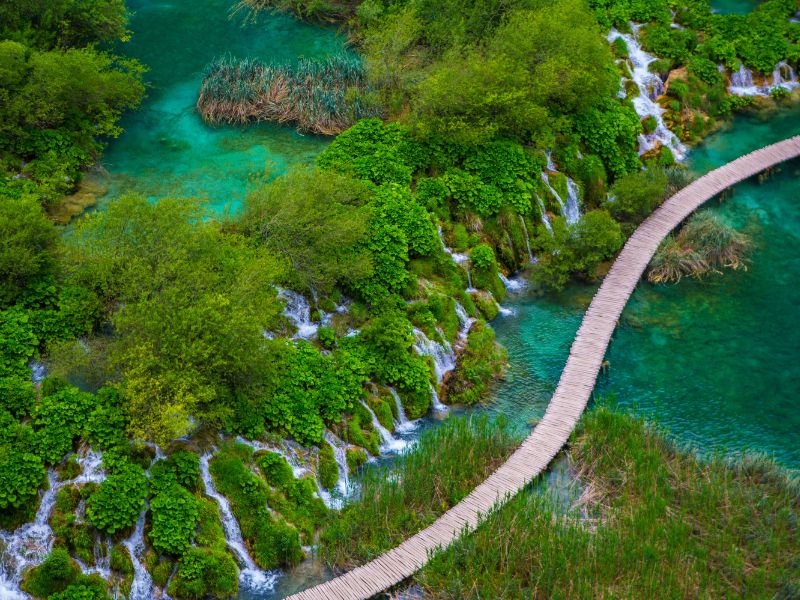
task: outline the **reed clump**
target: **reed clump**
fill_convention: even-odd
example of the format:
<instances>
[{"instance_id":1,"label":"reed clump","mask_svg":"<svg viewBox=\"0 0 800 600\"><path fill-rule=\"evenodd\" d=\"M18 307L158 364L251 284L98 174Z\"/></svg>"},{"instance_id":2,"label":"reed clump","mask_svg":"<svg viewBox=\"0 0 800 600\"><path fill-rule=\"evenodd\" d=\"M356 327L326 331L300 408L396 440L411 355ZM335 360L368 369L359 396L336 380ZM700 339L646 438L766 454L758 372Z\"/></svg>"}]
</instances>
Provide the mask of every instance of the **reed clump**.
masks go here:
<instances>
[{"instance_id":1,"label":"reed clump","mask_svg":"<svg viewBox=\"0 0 800 600\"><path fill-rule=\"evenodd\" d=\"M752 242L747 234L737 231L724 223L709 211L703 211L694 215L678 233L667 237L661 244L651 262L648 273L648 280L652 283L662 283L679 282L684 276L701 277L710 272L719 272L720 268L746 269L748 264L747 256L752 248Z\"/></svg>"},{"instance_id":2,"label":"reed clump","mask_svg":"<svg viewBox=\"0 0 800 600\"><path fill-rule=\"evenodd\" d=\"M252 58L238 58L228 55L217 58L206 67L197 103L197 110L206 122L212 124L244 124L255 121L269 121L285 124L295 124L300 131L324 135L335 135L347 129L361 118L377 116L378 112L369 100L370 96L362 63L357 57L341 53L321 60L301 59L294 65L269 65Z\"/></svg>"},{"instance_id":3,"label":"reed clump","mask_svg":"<svg viewBox=\"0 0 800 600\"><path fill-rule=\"evenodd\" d=\"M762 458L729 460L722 458L703 459L677 446L639 419L601 407L586 413L567 450L581 486L592 491L592 501L565 513L542 493L522 493L487 519L473 534L463 536L448 550L439 554L416 578L426 599L606 598L795 598L800 580L800 496L797 479L771 461Z\"/></svg>"}]
</instances>

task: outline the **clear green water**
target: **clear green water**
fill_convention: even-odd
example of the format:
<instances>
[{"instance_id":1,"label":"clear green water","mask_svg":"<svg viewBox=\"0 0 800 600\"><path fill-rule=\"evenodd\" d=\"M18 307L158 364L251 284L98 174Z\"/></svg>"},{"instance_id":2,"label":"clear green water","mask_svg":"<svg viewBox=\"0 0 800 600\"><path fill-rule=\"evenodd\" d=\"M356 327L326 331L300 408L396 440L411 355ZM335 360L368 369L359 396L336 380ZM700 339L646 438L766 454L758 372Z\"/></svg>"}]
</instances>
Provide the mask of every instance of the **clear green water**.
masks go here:
<instances>
[{"instance_id":1,"label":"clear green water","mask_svg":"<svg viewBox=\"0 0 800 600\"><path fill-rule=\"evenodd\" d=\"M215 211L220 212L227 206L236 210L254 178L280 174L293 164L310 163L328 142L325 138L300 135L290 128L265 124L243 128L205 126L194 110L204 66L215 57L227 52L237 56L250 56L277 62L291 62L300 57L324 56L342 50L345 40L332 29L304 24L288 16L264 16L255 23L244 24L242 18L229 19L229 10L235 0L129 0L128 4L134 13L130 26L134 34L131 41L121 46L120 51L137 58L151 69L145 78L149 86L148 97L141 108L123 119L124 135L111 142L102 160L109 189L103 200L113 199L123 192L134 190L151 197L183 195L203 197Z\"/></svg>"},{"instance_id":2,"label":"clear green water","mask_svg":"<svg viewBox=\"0 0 800 600\"><path fill-rule=\"evenodd\" d=\"M609 373L600 376L596 393L614 396L617 403L630 408L665 427L674 437L705 452L754 450L766 452L790 468L800 468L800 406L797 401L800 382L800 166L797 162L784 165L781 173L761 185L751 181L737 186L734 195L720 206L715 201L708 205L731 224L750 231L757 245L749 271L729 272L700 281L688 280L665 287L641 283L627 306L606 357L610 364ZM538 299L522 296L511 301L516 314L495 322L499 341L509 348L512 364L509 379L500 386L493 410L518 416L520 423L542 415L567 357L571 341L595 288L576 286L561 294ZM690 154L690 166L699 173L707 171L749 151L800 132L800 109L796 108L763 121L752 118L739 118L729 130L717 133Z\"/></svg>"},{"instance_id":3,"label":"clear green water","mask_svg":"<svg viewBox=\"0 0 800 600\"><path fill-rule=\"evenodd\" d=\"M722 14L746 14L750 12L759 4L761 0L713 0L711 4L715 12Z\"/></svg>"}]
</instances>

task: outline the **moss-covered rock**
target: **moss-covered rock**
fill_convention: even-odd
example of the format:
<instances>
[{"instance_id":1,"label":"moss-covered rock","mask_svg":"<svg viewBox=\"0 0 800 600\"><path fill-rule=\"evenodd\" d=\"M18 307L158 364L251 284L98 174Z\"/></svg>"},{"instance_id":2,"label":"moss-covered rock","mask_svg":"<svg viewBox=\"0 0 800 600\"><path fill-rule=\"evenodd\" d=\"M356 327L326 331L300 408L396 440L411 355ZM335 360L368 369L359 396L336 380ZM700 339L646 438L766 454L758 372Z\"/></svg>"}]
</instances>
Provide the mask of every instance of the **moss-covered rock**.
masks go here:
<instances>
[{"instance_id":1,"label":"moss-covered rock","mask_svg":"<svg viewBox=\"0 0 800 600\"><path fill-rule=\"evenodd\" d=\"M333 449L327 444L323 444L320 448L318 456L318 475L320 483L324 489L331 489L335 487L339 477L338 468Z\"/></svg>"},{"instance_id":2,"label":"moss-covered rock","mask_svg":"<svg viewBox=\"0 0 800 600\"><path fill-rule=\"evenodd\" d=\"M366 463L368 459L366 452L362 449L347 449L346 454L347 463L349 472L351 473L355 472L358 468Z\"/></svg>"}]
</instances>

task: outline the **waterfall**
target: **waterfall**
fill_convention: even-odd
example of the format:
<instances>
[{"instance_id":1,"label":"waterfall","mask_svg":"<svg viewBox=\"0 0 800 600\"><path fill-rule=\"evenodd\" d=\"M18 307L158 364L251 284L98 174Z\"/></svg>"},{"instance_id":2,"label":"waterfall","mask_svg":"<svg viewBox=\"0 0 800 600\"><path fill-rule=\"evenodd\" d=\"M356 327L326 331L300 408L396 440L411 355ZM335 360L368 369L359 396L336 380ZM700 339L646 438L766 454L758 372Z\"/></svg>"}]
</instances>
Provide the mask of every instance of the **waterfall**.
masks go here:
<instances>
[{"instance_id":1,"label":"waterfall","mask_svg":"<svg viewBox=\"0 0 800 600\"><path fill-rule=\"evenodd\" d=\"M568 224L573 224L579 220L580 216L580 208L578 190L577 184L570 178L566 177L568 196L566 203L552 186L550 182L548 173L542 171L541 178L547 188L559 203L561 215L565 218ZM542 208L543 221L550 231L553 232L547 219L541 199L537 198ZM548 164L552 164L552 160L548 158Z\"/></svg>"},{"instance_id":2,"label":"waterfall","mask_svg":"<svg viewBox=\"0 0 800 600\"><path fill-rule=\"evenodd\" d=\"M514 247L509 233L508 230L504 230L507 243L508 246L511 251L512 255L514 254Z\"/></svg>"},{"instance_id":3,"label":"waterfall","mask_svg":"<svg viewBox=\"0 0 800 600\"><path fill-rule=\"evenodd\" d=\"M467 269L466 267L468 282L468 286L466 290L468 292L473 292L478 291L473 287L471 275L471 270L468 265Z\"/></svg>"},{"instance_id":4,"label":"waterfall","mask_svg":"<svg viewBox=\"0 0 800 600\"><path fill-rule=\"evenodd\" d=\"M781 87L789 91L799 86L800 82L797 75L791 66L784 61L780 61L776 66L772 75L772 87Z\"/></svg>"},{"instance_id":5,"label":"waterfall","mask_svg":"<svg viewBox=\"0 0 800 600\"><path fill-rule=\"evenodd\" d=\"M29 364L31 371L31 379L34 384L40 384L47 375L47 369L45 365L41 362L32 360ZM4 597L0 594L0 600Z\"/></svg>"},{"instance_id":6,"label":"waterfall","mask_svg":"<svg viewBox=\"0 0 800 600\"><path fill-rule=\"evenodd\" d=\"M143 564L141 558L145 551L144 536L144 529L146 513L149 506L146 502L145 508L141 513L131 536L122 543L127 549L131 559L134 571L134 577L131 588L129 600L149 600L155 596L155 589L151 576Z\"/></svg>"},{"instance_id":7,"label":"waterfall","mask_svg":"<svg viewBox=\"0 0 800 600\"><path fill-rule=\"evenodd\" d=\"M525 286L525 282L520 279L509 278L503 274L499 272L499 277L503 283L507 291L511 293L515 293L521 291Z\"/></svg>"},{"instance_id":8,"label":"waterfall","mask_svg":"<svg viewBox=\"0 0 800 600\"><path fill-rule=\"evenodd\" d=\"M432 403L432 407L435 412L443 413L449 410L447 406L440 401L438 394L435 387L431 384L430 388Z\"/></svg>"},{"instance_id":9,"label":"waterfall","mask_svg":"<svg viewBox=\"0 0 800 600\"><path fill-rule=\"evenodd\" d=\"M440 344L440 343L429 339L421 330L414 328L414 332L415 340L414 349L419 355L432 357L434 362L434 367L437 383L441 383L445 374L455 368L455 356L449 343Z\"/></svg>"},{"instance_id":10,"label":"waterfall","mask_svg":"<svg viewBox=\"0 0 800 600\"><path fill-rule=\"evenodd\" d=\"M469 316L463 306L459 302L455 302L455 311L460 323L460 329L458 333L458 337L460 341L465 341L472 326L475 323L476 319Z\"/></svg>"},{"instance_id":11,"label":"waterfall","mask_svg":"<svg viewBox=\"0 0 800 600\"><path fill-rule=\"evenodd\" d=\"M546 212L546 208L541 198L536 194L536 199L540 209L542 221L549 233L553 236L553 230L550 221L549 217ZM528 245L529 251L530 253L530 245Z\"/></svg>"},{"instance_id":12,"label":"waterfall","mask_svg":"<svg viewBox=\"0 0 800 600\"><path fill-rule=\"evenodd\" d=\"M216 501L220 509L222 523L225 535L226 543L240 563L239 579L241 587L247 590L257 592L268 591L272 589L278 577L276 572L265 572L259 569L248 552L237 521L231 510L228 500L216 490L209 469L209 464L212 454L208 453L200 457L200 465L201 477L204 484L205 494ZM135 600L132 592L130 600Z\"/></svg>"},{"instance_id":13,"label":"waterfall","mask_svg":"<svg viewBox=\"0 0 800 600\"><path fill-rule=\"evenodd\" d=\"M278 296L286 302L283 314L297 327L297 331L292 339L311 339L316 336L319 325L311 321L311 308L307 299L302 295L290 290L279 288L279 292Z\"/></svg>"},{"instance_id":14,"label":"waterfall","mask_svg":"<svg viewBox=\"0 0 800 600\"><path fill-rule=\"evenodd\" d=\"M53 548L53 532L49 522L58 492L67 485L101 482L106 477L101 468L102 454L90 450L85 456L77 458L82 470L81 474L71 481L59 481L54 470L48 470L48 488L43 494L33 522L21 525L13 533L0 530L0 541L4 547L0 563L0 600L14 600L28 597L19 590L24 571L40 564Z\"/></svg>"},{"instance_id":15,"label":"waterfall","mask_svg":"<svg viewBox=\"0 0 800 600\"><path fill-rule=\"evenodd\" d=\"M380 435L382 442L380 446L381 452L389 454L394 453L401 453L409 445L405 440L399 439L394 437L391 432L382 425L374 412L368 404L362 400L361 403L370 414L373 427Z\"/></svg>"},{"instance_id":16,"label":"waterfall","mask_svg":"<svg viewBox=\"0 0 800 600\"><path fill-rule=\"evenodd\" d=\"M518 215L521 222L525 238L526 245L529 261L532 265L536 263L536 259L532 253L529 234L525 220L524 215ZM550 228L549 221L544 213L544 210L542 210L543 218L543 223L544 221L549 230ZM536 197L540 205L543 209L543 207L541 200L537 195Z\"/></svg>"},{"instance_id":17,"label":"waterfall","mask_svg":"<svg viewBox=\"0 0 800 600\"><path fill-rule=\"evenodd\" d=\"M285 459L292 469L295 479L299 478L309 471L308 469L301 465L296 456L292 453L288 452L281 448L255 440L248 440L240 436L236 437L237 442L251 447L255 452L262 451L266 451L278 454Z\"/></svg>"},{"instance_id":18,"label":"waterfall","mask_svg":"<svg viewBox=\"0 0 800 600\"><path fill-rule=\"evenodd\" d=\"M338 498L332 498L328 495L328 499L323 498L331 508L341 508L350 491L349 472L346 457L347 444L329 431L325 430L323 437L333 450L334 456L338 467L339 477L337 482Z\"/></svg>"},{"instance_id":19,"label":"waterfall","mask_svg":"<svg viewBox=\"0 0 800 600\"><path fill-rule=\"evenodd\" d=\"M737 72L732 73L728 90L732 95L741 96L763 96L768 95L770 89L757 86L754 82L752 72L742 64L741 64Z\"/></svg>"},{"instance_id":20,"label":"waterfall","mask_svg":"<svg viewBox=\"0 0 800 600\"><path fill-rule=\"evenodd\" d=\"M676 160L683 160L686 150L675 135L669 130L663 120L664 109L654 100L663 91L663 83L657 75L649 72L648 66L658 58L644 52L638 40L638 31L641 26L631 23L633 34L623 34L612 28L607 38L610 43L621 37L627 44L629 55L629 63L633 79L639 90L639 95L633 99L634 108L638 116L642 119L646 117L655 117L657 125L653 132L647 135L641 134L639 153L642 154L660 144L670 148Z\"/></svg>"},{"instance_id":21,"label":"waterfall","mask_svg":"<svg viewBox=\"0 0 800 600\"><path fill-rule=\"evenodd\" d=\"M397 410L397 418L395 422L395 427L396 431L402 433L414 430L419 425L418 421L410 421L406 415L401 399L399 395L394 388L389 388L390 393L394 399Z\"/></svg>"}]
</instances>

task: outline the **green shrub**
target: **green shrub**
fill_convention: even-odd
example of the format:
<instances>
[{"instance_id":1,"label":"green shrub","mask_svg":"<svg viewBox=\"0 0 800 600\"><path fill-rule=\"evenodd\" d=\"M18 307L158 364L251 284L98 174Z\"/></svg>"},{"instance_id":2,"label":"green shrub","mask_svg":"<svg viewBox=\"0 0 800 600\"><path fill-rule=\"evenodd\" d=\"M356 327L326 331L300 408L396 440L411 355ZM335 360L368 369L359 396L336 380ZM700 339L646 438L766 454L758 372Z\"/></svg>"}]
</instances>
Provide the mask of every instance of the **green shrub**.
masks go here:
<instances>
[{"instance_id":1,"label":"green shrub","mask_svg":"<svg viewBox=\"0 0 800 600\"><path fill-rule=\"evenodd\" d=\"M281 489L289 489L294 482L294 474L291 466L284 457L277 453L273 452L267 452L258 455L256 461L267 482L274 487Z\"/></svg>"},{"instance_id":2,"label":"green shrub","mask_svg":"<svg viewBox=\"0 0 800 600\"><path fill-rule=\"evenodd\" d=\"M66 549L62 548L55 548L40 565L32 569L26 576L21 587L26 592L38 598L46 598L51 595L65 590L80 576L80 570L70 557Z\"/></svg>"},{"instance_id":3,"label":"green shrub","mask_svg":"<svg viewBox=\"0 0 800 600\"><path fill-rule=\"evenodd\" d=\"M35 400L35 395L32 382L28 379L17 377L4 377L0 379L0 407L4 408L13 415L18 418L26 416L32 408Z\"/></svg>"},{"instance_id":4,"label":"green shrub","mask_svg":"<svg viewBox=\"0 0 800 600\"><path fill-rule=\"evenodd\" d=\"M470 252L470 265L476 269L485 271L489 271L496 268L496 263L493 250L488 244L483 243L474 247Z\"/></svg>"},{"instance_id":5,"label":"green shrub","mask_svg":"<svg viewBox=\"0 0 800 600\"><path fill-rule=\"evenodd\" d=\"M178 564L177 570L168 590L170 595L179 599L194 600L200 598L225 599L235 597L238 592L238 571L236 563L228 552L203 548L190 548L181 558Z\"/></svg>"},{"instance_id":6,"label":"green shrub","mask_svg":"<svg viewBox=\"0 0 800 600\"><path fill-rule=\"evenodd\" d=\"M159 552L176 555L182 554L188 547L195 534L195 528L198 517L198 509L196 497L181 486L176 484L167 489L160 492L151 500L150 507L152 519L152 527L148 535L154 548Z\"/></svg>"},{"instance_id":7,"label":"green shrub","mask_svg":"<svg viewBox=\"0 0 800 600\"><path fill-rule=\"evenodd\" d=\"M452 375L446 382L446 403L451 404L470 405L488 400L491 383L501 377L505 371L508 355L506 351L496 343L494 331L483 321L478 321L471 327L467 340L467 345L459 356L457 366Z\"/></svg>"},{"instance_id":8,"label":"green shrub","mask_svg":"<svg viewBox=\"0 0 800 600\"><path fill-rule=\"evenodd\" d=\"M326 443L320 447L318 458L318 474L321 485L326 489L331 489L335 487L338 481L339 476L338 467L332 447Z\"/></svg>"},{"instance_id":9,"label":"green shrub","mask_svg":"<svg viewBox=\"0 0 800 600\"><path fill-rule=\"evenodd\" d=\"M368 459L366 452L361 449L348 448L346 451L346 458L349 472L351 473L355 472L358 468L366 463Z\"/></svg>"},{"instance_id":10,"label":"green shrub","mask_svg":"<svg viewBox=\"0 0 800 600\"><path fill-rule=\"evenodd\" d=\"M72 584L62 591L48 597L48 600L105 600L109 596L100 588L77 584Z\"/></svg>"},{"instance_id":11,"label":"green shrub","mask_svg":"<svg viewBox=\"0 0 800 600\"><path fill-rule=\"evenodd\" d=\"M28 313L17 308L4 311L0 311L0 377L16 377L27 380L30 376L30 370L27 363L34 355L40 342L32 329Z\"/></svg>"},{"instance_id":12,"label":"green shrub","mask_svg":"<svg viewBox=\"0 0 800 600\"><path fill-rule=\"evenodd\" d=\"M87 518L98 529L108 534L112 535L129 527L135 523L144 508L148 482L143 469L137 465L129 464L123 464L104 480L87 500L86 507Z\"/></svg>"},{"instance_id":13,"label":"green shrub","mask_svg":"<svg viewBox=\"0 0 800 600\"><path fill-rule=\"evenodd\" d=\"M46 480L46 473L40 458L32 453L25 452L3 445L0 449L0 508L5 509L12 507L19 508L32 502L39 488Z\"/></svg>"}]
</instances>

